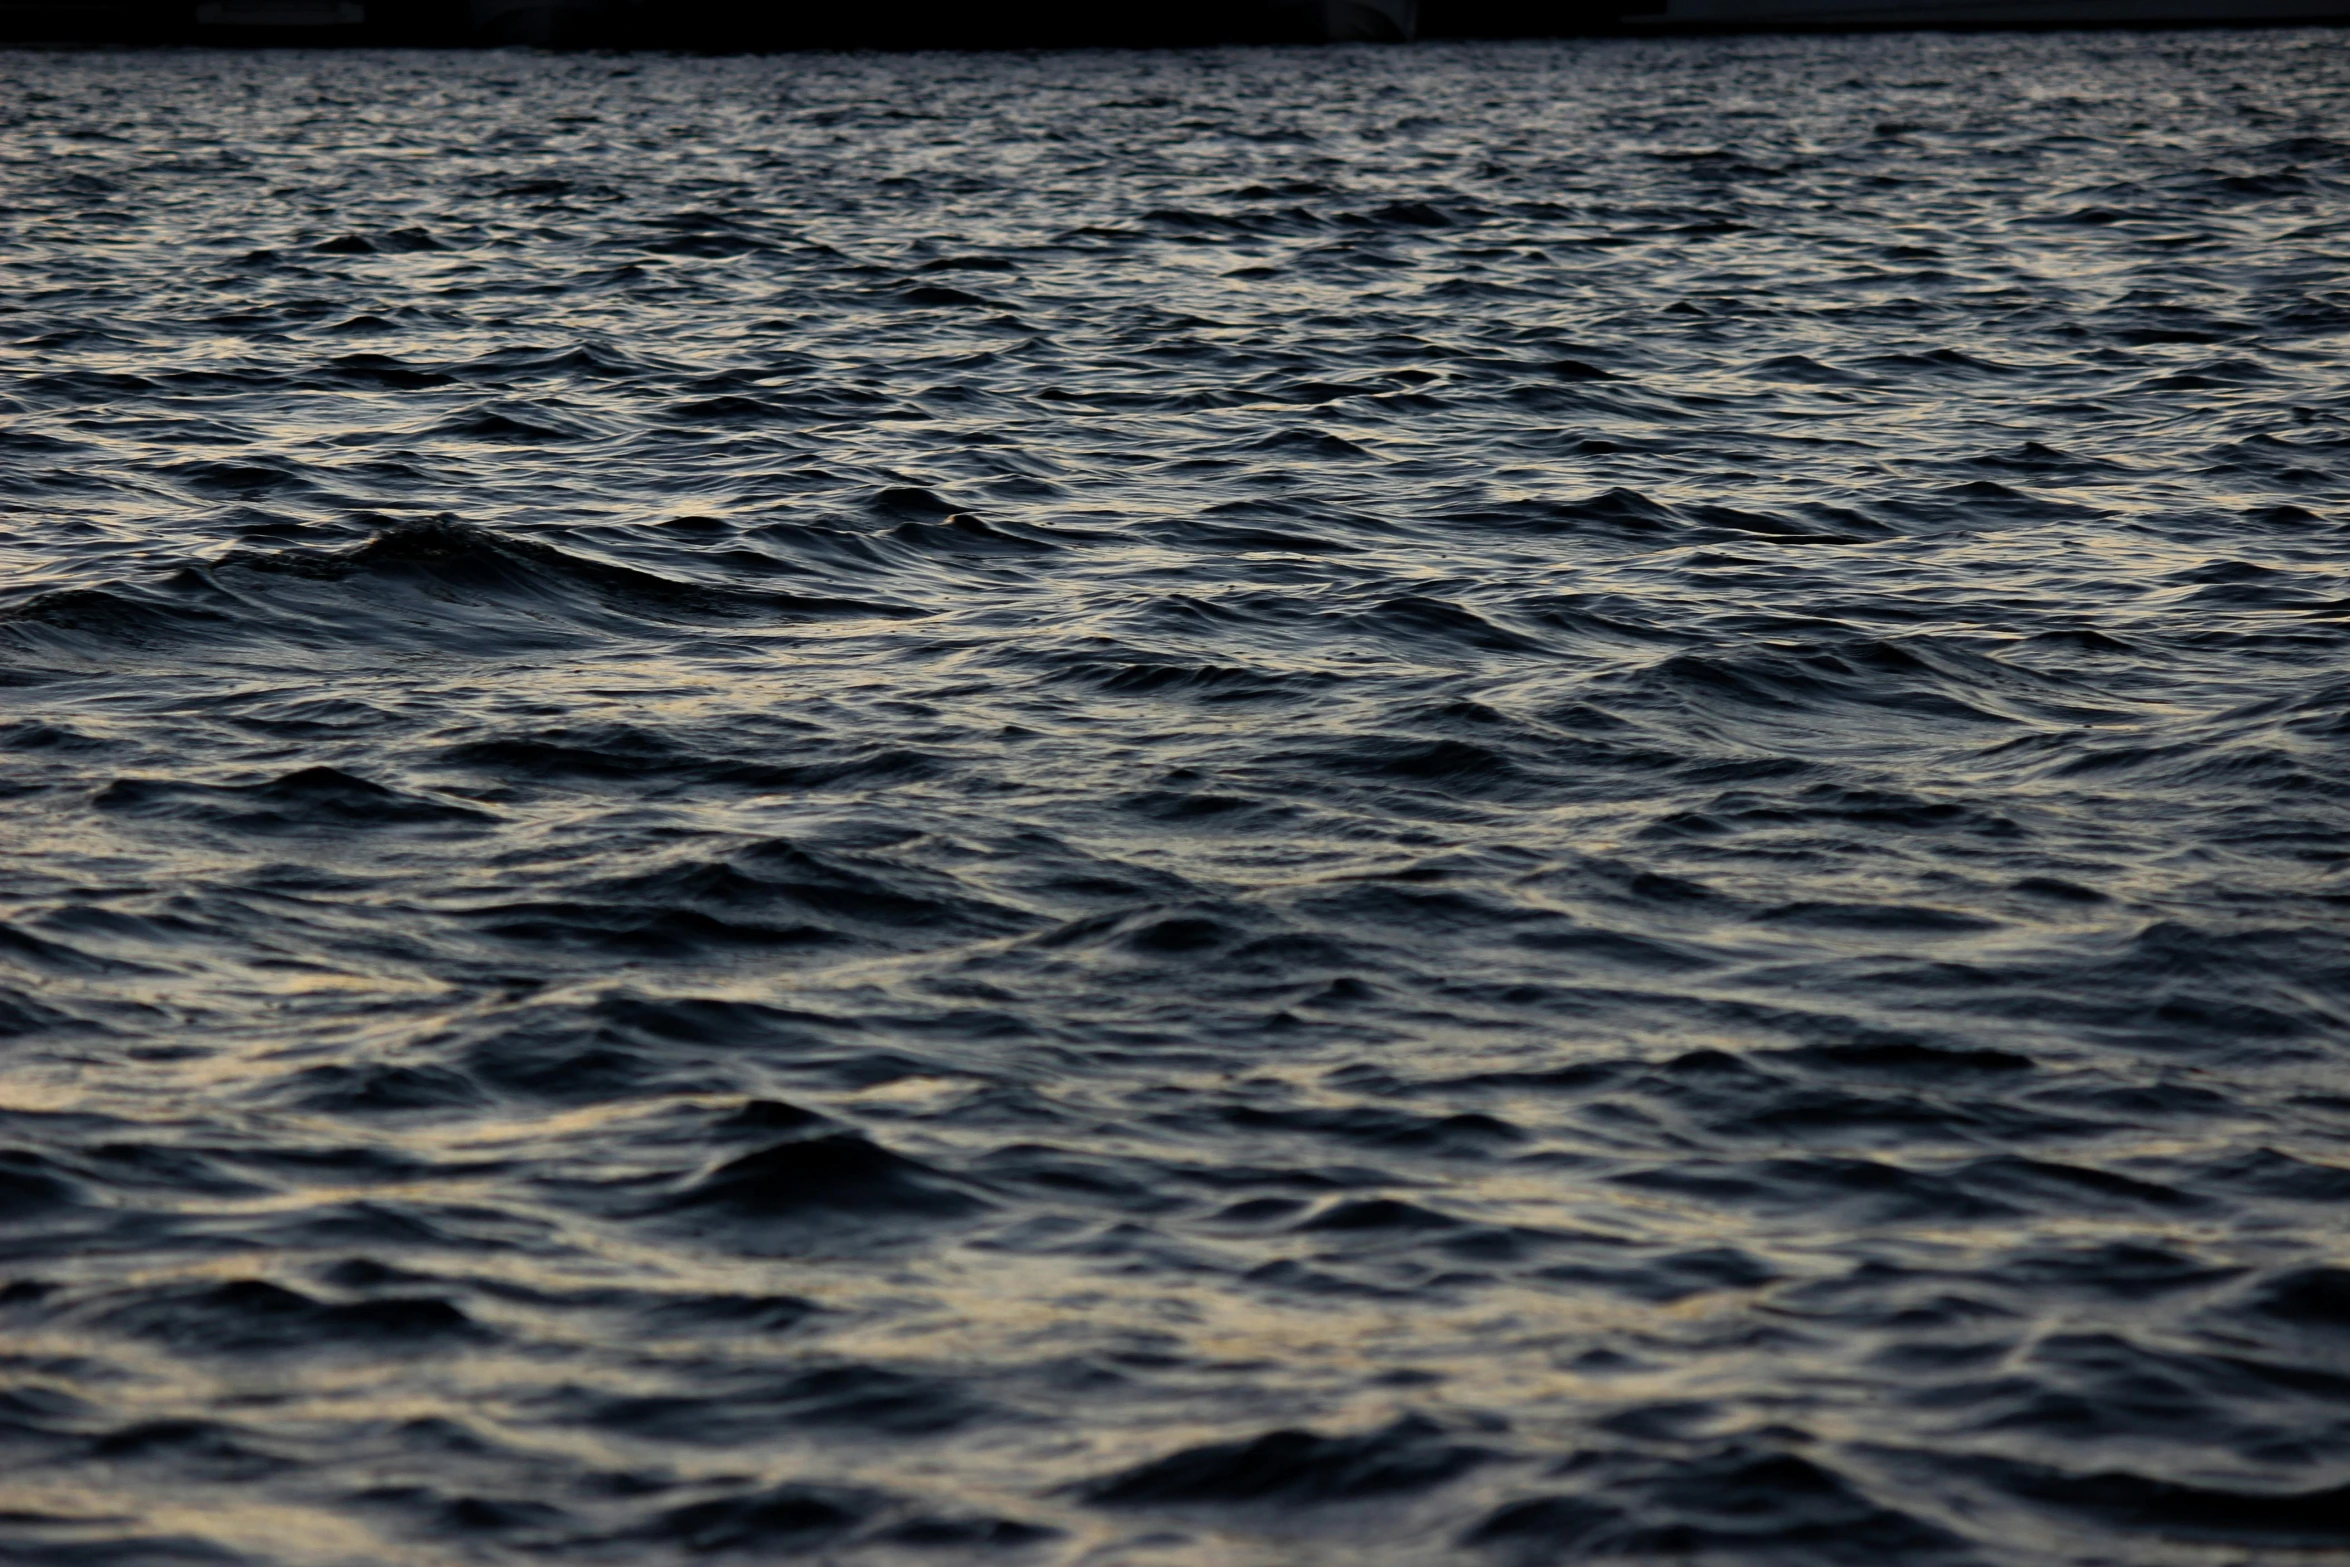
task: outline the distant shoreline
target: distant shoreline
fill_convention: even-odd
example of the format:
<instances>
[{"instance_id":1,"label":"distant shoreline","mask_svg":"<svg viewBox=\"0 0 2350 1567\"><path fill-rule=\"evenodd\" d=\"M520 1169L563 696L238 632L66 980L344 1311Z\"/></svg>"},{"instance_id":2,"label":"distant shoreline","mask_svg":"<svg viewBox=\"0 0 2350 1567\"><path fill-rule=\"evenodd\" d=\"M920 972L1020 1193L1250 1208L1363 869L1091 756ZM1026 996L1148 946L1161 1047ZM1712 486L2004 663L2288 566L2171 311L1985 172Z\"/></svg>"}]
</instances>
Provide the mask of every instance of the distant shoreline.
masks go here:
<instances>
[{"instance_id":1,"label":"distant shoreline","mask_svg":"<svg viewBox=\"0 0 2350 1567\"><path fill-rule=\"evenodd\" d=\"M1176 9L1081 12L1047 3L1001 5L984 10L927 0L881 9L819 15L740 5L654 6L643 0L34 0L0 5L0 44L358 47L396 46L601 48L743 52L842 49L1142 47L1725 33L2337 25L2350 20L2350 0L1845 0L1415 0L1213 0Z\"/></svg>"}]
</instances>

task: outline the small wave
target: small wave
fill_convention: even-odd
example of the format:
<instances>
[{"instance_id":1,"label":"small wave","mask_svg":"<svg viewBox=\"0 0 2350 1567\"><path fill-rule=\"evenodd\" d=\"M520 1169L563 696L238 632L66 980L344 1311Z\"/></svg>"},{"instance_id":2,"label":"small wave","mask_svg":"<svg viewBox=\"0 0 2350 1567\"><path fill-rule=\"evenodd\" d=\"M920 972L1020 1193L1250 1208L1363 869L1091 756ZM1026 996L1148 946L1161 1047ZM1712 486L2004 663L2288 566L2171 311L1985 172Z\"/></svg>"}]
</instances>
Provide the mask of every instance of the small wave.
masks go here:
<instances>
[{"instance_id":1,"label":"small wave","mask_svg":"<svg viewBox=\"0 0 2350 1567\"><path fill-rule=\"evenodd\" d=\"M857 1132L841 1131L788 1141L726 1161L694 1180L664 1204L670 1211L719 1215L757 1221L789 1221L838 1216L952 1218L971 1214L988 1206L976 1194L934 1168L885 1149Z\"/></svg>"},{"instance_id":2,"label":"small wave","mask_svg":"<svg viewBox=\"0 0 2350 1567\"><path fill-rule=\"evenodd\" d=\"M394 1348L429 1346L484 1337L483 1330L452 1302L432 1297L394 1297L343 1303L326 1302L265 1280L241 1279L210 1285L158 1289L101 1311L100 1318L108 1327L161 1341L178 1350L207 1354L244 1355L337 1350L373 1354Z\"/></svg>"},{"instance_id":3,"label":"small wave","mask_svg":"<svg viewBox=\"0 0 2350 1567\"><path fill-rule=\"evenodd\" d=\"M339 831L405 826L488 825L495 820L487 812L454 801L396 791L332 767L314 766L253 785L203 785L164 779L123 778L110 783L93 798L97 808L130 816L184 816L250 832L317 830Z\"/></svg>"},{"instance_id":4,"label":"small wave","mask_svg":"<svg viewBox=\"0 0 2350 1567\"><path fill-rule=\"evenodd\" d=\"M1512 1551L1527 1560L1553 1559L1562 1550L1591 1555L1727 1552L1753 1555L1798 1553L1814 1561L1855 1564L1890 1559L1928 1563L1963 1561L1969 1553L1962 1539L1933 1523L1877 1502L1849 1478L1804 1455L1735 1442L1686 1459L1658 1459L1626 1452L1597 1455L1597 1462L1583 1465L1585 1490L1508 1502L1487 1516L1466 1537L1466 1543Z\"/></svg>"},{"instance_id":5,"label":"small wave","mask_svg":"<svg viewBox=\"0 0 2350 1567\"><path fill-rule=\"evenodd\" d=\"M1276 1430L1251 1439L1188 1449L1087 1484L1082 1494L1098 1507L1258 1504L1307 1505L1390 1496L1428 1489L1462 1476L1494 1456L1487 1448L1446 1439L1440 1427L1422 1417L1407 1417L1383 1429L1355 1436L1332 1437L1305 1430Z\"/></svg>"}]
</instances>

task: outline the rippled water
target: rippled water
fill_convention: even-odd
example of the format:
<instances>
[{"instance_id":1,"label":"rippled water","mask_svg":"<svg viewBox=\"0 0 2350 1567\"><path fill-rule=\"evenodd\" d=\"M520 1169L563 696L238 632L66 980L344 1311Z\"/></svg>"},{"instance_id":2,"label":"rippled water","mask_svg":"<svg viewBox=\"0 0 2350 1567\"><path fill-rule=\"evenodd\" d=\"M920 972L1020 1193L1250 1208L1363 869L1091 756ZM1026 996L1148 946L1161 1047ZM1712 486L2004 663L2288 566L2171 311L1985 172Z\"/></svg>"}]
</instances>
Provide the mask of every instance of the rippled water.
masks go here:
<instances>
[{"instance_id":1,"label":"rippled water","mask_svg":"<svg viewBox=\"0 0 2350 1567\"><path fill-rule=\"evenodd\" d=\"M1152 1563L2238 1563L2350 1546L2350 948L2350 562L2350 78L2341 34L2283 33L1706 41L1144 55L683 58L175 53L0 55L3 925L0 940L0 1555L27 1564L768 1560Z\"/></svg>"}]
</instances>

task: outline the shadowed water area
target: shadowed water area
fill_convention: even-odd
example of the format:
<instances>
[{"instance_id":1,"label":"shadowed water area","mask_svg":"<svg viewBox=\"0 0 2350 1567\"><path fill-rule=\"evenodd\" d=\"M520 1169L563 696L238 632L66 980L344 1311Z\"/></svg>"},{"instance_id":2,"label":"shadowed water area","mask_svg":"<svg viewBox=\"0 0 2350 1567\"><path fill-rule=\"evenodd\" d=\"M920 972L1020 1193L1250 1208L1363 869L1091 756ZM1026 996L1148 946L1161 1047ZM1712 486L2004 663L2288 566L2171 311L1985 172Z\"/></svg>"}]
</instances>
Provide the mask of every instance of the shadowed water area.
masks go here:
<instances>
[{"instance_id":1,"label":"shadowed water area","mask_svg":"<svg viewBox=\"0 0 2350 1567\"><path fill-rule=\"evenodd\" d=\"M1310 1567L1314 1564L2241 1564L2350 1549L2350 881L2349 56L2335 33L1623 42L1139 55L685 58L193 53L0 54L0 1557L26 1567L748 1561Z\"/></svg>"}]
</instances>

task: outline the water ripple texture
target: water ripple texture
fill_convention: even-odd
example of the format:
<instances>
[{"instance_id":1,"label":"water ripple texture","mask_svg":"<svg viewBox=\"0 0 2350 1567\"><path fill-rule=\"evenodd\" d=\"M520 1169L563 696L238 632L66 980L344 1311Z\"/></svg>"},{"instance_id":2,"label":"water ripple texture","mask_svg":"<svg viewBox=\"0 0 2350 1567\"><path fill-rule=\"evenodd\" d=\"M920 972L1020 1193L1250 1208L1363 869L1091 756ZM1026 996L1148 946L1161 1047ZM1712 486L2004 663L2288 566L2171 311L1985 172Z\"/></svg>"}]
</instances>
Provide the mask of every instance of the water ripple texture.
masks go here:
<instances>
[{"instance_id":1,"label":"water ripple texture","mask_svg":"<svg viewBox=\"0 0 2350 1567\"><path fill-rule=\"evenodd\" d=\"M0 1557L30 1567L779 1561L1254 1567L1449 1562L2214 1567L2350 1550L2350 554L2350 60L2341 34L2286 32L1588 42L1178 54L688 57L80 52L0 57Z\"/></svg>"}]
</instances>

